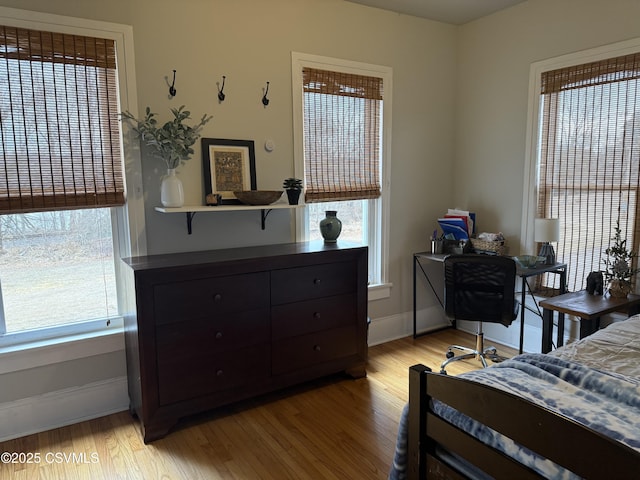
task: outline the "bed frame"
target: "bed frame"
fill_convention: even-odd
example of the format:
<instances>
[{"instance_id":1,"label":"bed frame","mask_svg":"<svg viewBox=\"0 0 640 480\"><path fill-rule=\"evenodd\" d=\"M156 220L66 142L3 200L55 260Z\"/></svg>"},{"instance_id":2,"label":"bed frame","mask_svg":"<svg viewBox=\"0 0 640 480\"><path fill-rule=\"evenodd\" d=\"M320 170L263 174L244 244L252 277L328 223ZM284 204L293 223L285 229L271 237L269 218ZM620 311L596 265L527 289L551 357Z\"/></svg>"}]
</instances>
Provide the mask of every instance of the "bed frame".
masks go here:
<instances>
[{"instance_id":1,"label":"bed frame","mask_svg":"<svg viewBox=\"0 0 640 480\"><path fill-rule=\"evenodd\" d=\"M524 480L543 477L497 450L486 445L433 413L430 409L430 399L437 399L472 418L509 437L516 442L585 478L601 479L606 478L636 478L640 469L640 453L589 428L563 416L509 393L465 379L434 373L425 365L414 365L409 370L408 480L437 479L458 479L469 478L464 471L447 463L443 451L453 453L493 477Z\"/></svg>"}]
</instances>

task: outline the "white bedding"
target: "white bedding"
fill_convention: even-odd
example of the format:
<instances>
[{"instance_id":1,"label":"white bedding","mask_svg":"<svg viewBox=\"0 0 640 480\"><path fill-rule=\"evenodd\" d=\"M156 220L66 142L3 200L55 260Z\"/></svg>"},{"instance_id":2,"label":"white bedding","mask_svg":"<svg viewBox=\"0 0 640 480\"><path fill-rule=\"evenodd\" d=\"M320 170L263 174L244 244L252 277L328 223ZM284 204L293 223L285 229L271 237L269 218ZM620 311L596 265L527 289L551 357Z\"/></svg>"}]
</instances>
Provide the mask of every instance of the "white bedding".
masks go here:
<instances>
[{"instance_id":1,"label":"white bedding","mask_svg":"<svg viewBox=\"0 0 640 480\"><path fill-rule=\"evenodd\" d=\"M619 374L640 379L640 314L625 320L616 322L597 332L585 338L562 347L548 354L566 360L577 362L589 367L602 371Z\"/></svg>"}]
</instances>

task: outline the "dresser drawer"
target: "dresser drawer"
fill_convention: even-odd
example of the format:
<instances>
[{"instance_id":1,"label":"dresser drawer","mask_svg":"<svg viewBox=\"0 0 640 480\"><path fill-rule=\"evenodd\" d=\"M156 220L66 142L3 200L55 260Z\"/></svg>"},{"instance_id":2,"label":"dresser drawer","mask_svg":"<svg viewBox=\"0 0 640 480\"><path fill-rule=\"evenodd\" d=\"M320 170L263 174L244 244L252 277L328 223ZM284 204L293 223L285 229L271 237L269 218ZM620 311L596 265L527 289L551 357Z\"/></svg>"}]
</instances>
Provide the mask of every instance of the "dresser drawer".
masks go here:
<instances>
[{"instance_id":1,"label":"dresser drawer","mask_svg":"<svg viewBox=\"0 0 640 480\"><path fill-rule=\"evenodd\" d=\"M356 288L356 270L352 262L338 262L332 263L285 269L271 271L271 304L280 304L354 292Z\"/></svg>"},{"instance_id":2,"label":"dresser drawer","mask_svg":"<svg viewBox=\"0 0 640 480\"><path fill-rule=\"evenodd\" d=\"M207 318L226 313L246 311L269 306L269 272L264 272L229 276L214 277L189 281L154 285L154 314L155 320L158 325L176 322L182 322L194 319Z\"/></svg>"},{"instance_id":3,"label":"dresser drawer","mask_svg":"<svg viewBox=\"0 0 640 480\"><path fill-rule=\"evenodd\" d=\"M175 323L157 326L156 335L156 348L159 363L165 363L172 358L188 355L190 351L205 350L215 352L227 351L270 341L269 320L269 309L261 309L239 313L214 316L210 318L188 322Z\"/></svg>"},{"instance_id":4,"label":"dresser drawer","mask_svg":"<svg viewBox=\"0 0 640 480\"><path fill-rule=\"evenodd\" d=\"M271 314L272 321L271 325L272 339L277 340L323 330L350 325L355 325L357 319L356 294L348 294L317 299L300 302L283 304L272 307Z\"/></svg>"},{"instance_id":5,"label":"dresser drawer","mask_svg":"<svg viewBox=\"0 0 640 480\"><path fill-rule=\"evenodd\" d=\"M277 375L287 373L294 370L302 369L333 360L350 356L357 354L357 330L354 326L333 329L285 339L273 342L272 347L272 374Z\"/></svg>"},{"instance_id":6,"label":"dresser drawer","mask_svg":"<svg viewBox=\"0 0 640 480\"><path fill-rule=\"evenodd\" d=\"M165 405L242 386L258 379L267 379L270 374L269 362L270 356L270 344L260 344L231 352L217 353L206 350L198 350L192 349L179 356L164 358L162 362L158 361L158 384L159 404Z\"/></svg>"}]
</instances>

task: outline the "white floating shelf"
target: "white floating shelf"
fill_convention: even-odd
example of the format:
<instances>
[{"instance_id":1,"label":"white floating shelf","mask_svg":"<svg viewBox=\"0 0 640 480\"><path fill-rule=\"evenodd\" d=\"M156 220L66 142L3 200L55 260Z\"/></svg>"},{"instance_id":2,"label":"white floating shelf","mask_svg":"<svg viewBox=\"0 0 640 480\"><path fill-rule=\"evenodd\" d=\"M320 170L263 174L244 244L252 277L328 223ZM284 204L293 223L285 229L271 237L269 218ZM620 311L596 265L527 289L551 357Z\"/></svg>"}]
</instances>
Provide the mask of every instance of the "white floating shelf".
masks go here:
<instances>
[{"instance_id":1,"label":"white floating shelf","mask_svg":"<svg viewBox=\"0 0 640 480\"><path fill-rule=\"evenodd\" d=\"M270 205L239 205L241 204L211 206L191 205L180 207L155 207L155 210L161 213L167 214L182 213L186 214L187 220L187 226L188 234L192 234L192 224L193 218L197 212L220 212L261 210L261 227L264 231L267 216L273 209L290 209L301 208L305 204L291 205L287 203L275 203Z\"/></svg>"}]
</instances>

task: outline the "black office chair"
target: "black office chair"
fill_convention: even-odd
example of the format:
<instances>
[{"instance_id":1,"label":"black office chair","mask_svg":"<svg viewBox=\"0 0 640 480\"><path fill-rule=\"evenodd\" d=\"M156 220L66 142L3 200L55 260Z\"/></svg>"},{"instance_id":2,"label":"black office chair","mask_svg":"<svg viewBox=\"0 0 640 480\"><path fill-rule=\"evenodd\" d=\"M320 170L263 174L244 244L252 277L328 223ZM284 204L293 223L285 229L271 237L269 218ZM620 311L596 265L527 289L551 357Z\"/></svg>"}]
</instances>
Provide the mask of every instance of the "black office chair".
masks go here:
<instances>
[{"instance_id":1,"label":"black office chair","mask_svg":"<svg viewBox=\"0 0 640 480\"><path fill-rule=\"evenodd\" d=\"M495 346L484 348L482 322L501 323L508 327L518 316L519 304L515 297L516 264L512 258L494 255L473 254L449 255L444 261L445 279L445 310L447 317L453 321L465 320L478 322L475 349L457 345L450 345L446 354L447 360L441 364L441 373L446 373L445 367L451 362L476 357L487 367L486 357L495 363L507 359L498 355ZM454 350L465 352L454 357Z\"/></svg>"}]
</instances>

